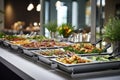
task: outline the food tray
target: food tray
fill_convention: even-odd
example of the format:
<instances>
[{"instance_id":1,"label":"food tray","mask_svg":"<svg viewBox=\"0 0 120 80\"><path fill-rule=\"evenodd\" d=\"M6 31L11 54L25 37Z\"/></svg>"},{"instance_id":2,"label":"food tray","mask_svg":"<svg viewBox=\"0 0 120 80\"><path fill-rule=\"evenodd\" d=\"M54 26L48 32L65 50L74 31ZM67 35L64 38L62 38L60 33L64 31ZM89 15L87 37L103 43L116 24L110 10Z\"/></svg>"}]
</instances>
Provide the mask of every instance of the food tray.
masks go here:
<instances>
[{"instance_id":1,"label":"food tray","mask_svg":"<svg viewBox=\"0 0 120 80\"><path fill-rule=\"evenodd\" d=\"M34 50L45 49L47 48L28 48L21 46L19 46L19 49L22 50L23 53L30 56L34 56L35 55L32 51Z\"/></svg>"},{"instance_id":2,"label":"food tray","mask_svg":"<svg viewBox=\"0 0 120 80\"><path fill-rule=\"evenodd\" d=\"M40 52L40 50L36 50L31 52L33 53L33 54L37 56L38 56L39 61L41 61L49 65L53 64L52 63L51 59L56 57L54 56L46 56L38 53L36 52Z\"/></svg>"},{"instance_id":3,"label":"food tray","mask_svg":"<svg viewBox=\"0 0 120 80\"><path fill-rule=\"evenodd\" d=\"M51 58L53 57L48 57L38 56L38 59L43 62L49 65L53 64L52 63Z\"/></svg>"},{"instance_id":4,"label":"food tray","mask_svg":"<svg viewBox=\"0 0 120 80\"><path fill-rule=\"evenodd\" d=\"M10 45L12 49L17 50L18 50L18 45Z\"/></svg>"},{"instance_id":5,"label":"food tray","mask_svg":"<svg viewBox=\"0 0 120 80\"><path fill-rule=\"evenodd\" d=\"M36 50L31 52L38 56L41 56L47 58L53 58L57 56L49 56L43 55L39 53L40 51L41 50Z\"/></svg>"},{"instance_id":6,"label":"food tray","mask_svg":"<svg viewBox=\"0 0 120 80\"><path fill-rule=\"evenodd\" d=\"M9 43L10 47L15 50L18 50L19 46L20 45L14 45L16 44Z\"/></svg>"},{"instance_id":7,"label":"food tray","mask_svg":"<svg viewBox=\"0 0 120 80\"><path fill-rule=\"evenodd\" d=\"M3 41L1 37L0 40L1 43Z\"/></svg>"},{"instance_id":8,"label":"food tray","mask_svg":"<svg viewBox=\"0 0 120 80\"><path fill-rule=\"evenodd\" d=\"M21 49L33 50L46 49L52 49L63 48L58 46L52 47L45 47L35 48L23 47L25 46L20 46Z\"/></svg>"},{"instance_id":9,"label":"food tray","mask_svg":"<svg viewBox=\"0 0 120 80\"><path fill-rule=\"evenodd\" d=\"M59 56L56 55L53 55L49 56L40 54L39 52L40 52L44 51L42 52L49 50L47 51L52 50L59 50L57 49L46 49L48 50L44 49L45 50L40 49L42 50L35 50L31 52L34 53L35 56L38 56L39 61L41 61L45 63L46 64L51 65L52 68L53 62L50 60ZM62 50L62 48L59 49Z\"/></svg>"},{"instance_id":10,"label":"food tray","mask_svg":"<svg viewBox=\"0 0 120 80\"><path fill-rule=\"evenodd\" d=\"M89 63L85 63L73 64L66 64L59 62L55 59L50 59L54 62L52 63L56 63L57 64L57 68L65 72L73 75L74 74L75 75L76 74L90 72L98 71L102 70L106 70L111 69L120 68L120 61L102 61L104 62L98 61L94 61Z\"/></svg>"},{"instance_id":11,"label":"food tray","mask_svg":"<svg viewBox=\"0 0 120 80\"><path fill-rule=\"evenodd\" d=\"M10 42L6 40L4 41L3 42L4 46L9 47L10 46Z\"/></svg>"},{"instance_id":12,"label":"food tray","mask_svg":"<svg viewBox=\"0 0 120 80\"><path fill-rule=\"evenodd\" d=\"M105 55L109 55L111 53L104 52L102 53L90 53L78 54L76 55L83 56L92 56Z\"/></svg>"},{"instance_id":13,"label":"food tray","mask_svg":"<svg viewBox=\"0 0 120 80\"><path fill-rule=\"evenodd\" d=\"M0 38L0 45L1 43L2 45L4 40Z\"/></svg>"},{"instance_id":14,"label":"food tray","mask_svg":"<svg viewBox=\"0 0 120 80\"><path fill-rule=\"evenodd\" d=\"M23 53L29 56L33 57L34 55L32 52L33 50L22 49Z\"/></svg>"},{"instance_id":15,"label":"food tray","mask_svg":"<svg viewBox=\"0 0 120 80\"><path fill-rule=\"evenodd\" d=\"M24 50L24 49L27 50L39 50L39 48L29 48L22 46L19 47Z\"/></svg>"},{"instance_id":16,"label":"food tray","mask_svg":"<svg viewBox=\"0 0 120 80\"><path fill-rule=\"evenodd\" d=\"M51 58L60 56L64 56L65 55L65 51L61 48L57 48L55 49L42 49L36 50L32 53L34 53L39 56L47 57Z\"/></svg>"}]
</instances>

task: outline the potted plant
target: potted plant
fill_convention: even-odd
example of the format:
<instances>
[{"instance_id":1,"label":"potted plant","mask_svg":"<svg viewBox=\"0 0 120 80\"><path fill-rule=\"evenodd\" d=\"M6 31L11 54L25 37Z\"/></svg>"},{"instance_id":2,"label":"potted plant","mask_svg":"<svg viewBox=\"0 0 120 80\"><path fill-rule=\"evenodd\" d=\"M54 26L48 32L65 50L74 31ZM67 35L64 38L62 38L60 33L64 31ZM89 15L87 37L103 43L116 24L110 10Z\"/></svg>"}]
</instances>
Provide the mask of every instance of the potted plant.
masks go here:
<instances>
[{"instance_id":1,"label":"potted plant","mask_svg":"<svg viewBox=\"0 0 120 80\"><path fill-rule=\"evenodd\" d=\"M109 18L109 19L105 26L104 27L104 35L103 36L106 41L112 43L113 45L113 50L115 46L118 46L118 50L116 51L120 51L119 48L120 50L120 19L116 17L113 17Z\"/></svg>"},{"instance_id":2,"label":"potted plant","mask_svg":"<svg viewBox=\"0 0 120 80\"><path fill-rule=\"evenodd\" d=\"M47 28L50 33L51 38L55 38L55 34L57 30L57 22L50 22L46 24L45 23L44 27Z\"/></svg>"},{"instance_id":3,"label":"potted plant","mask_svg":"<svg viewBox=\"0 0 120 80\"><path fill-rule=\"evenodd\" d=\"M73 30L73 26L72 25L67 23L63 23L62 25L58 27L58 31L59 35L61 35L65 38L67 38L72 34Z\"/></svg>"}]
</instances>

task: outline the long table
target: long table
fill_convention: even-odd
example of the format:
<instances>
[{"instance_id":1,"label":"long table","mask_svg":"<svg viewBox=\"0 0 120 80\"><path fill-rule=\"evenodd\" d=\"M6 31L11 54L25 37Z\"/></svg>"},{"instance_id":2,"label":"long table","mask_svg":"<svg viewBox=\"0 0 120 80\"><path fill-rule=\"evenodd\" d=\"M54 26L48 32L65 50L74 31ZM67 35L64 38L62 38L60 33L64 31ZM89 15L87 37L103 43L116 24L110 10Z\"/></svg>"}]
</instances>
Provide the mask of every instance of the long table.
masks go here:
<instances>
[{"instance_id":1,"label":"long table","mask_svg":"<svg viewBox=\"0 0 120 80\"><path fill-rule=\"evenodd\" d=\"M41 62L37 62L33 59L31 59L28 57L22 56L24 55L18 54L18 53L14 51L9 49L5 49L1 47L0 50L0 62L6 66L16 74L18 75L25 80L84 80L82 79L87 80L120 80L120 69L114 70L101 71L99 72L83 73L83 74L81 73L78 78L72 78L68 75L61 71L56 69L55 70L50 67L47 65Z\"/></svg>"}]
</instances>

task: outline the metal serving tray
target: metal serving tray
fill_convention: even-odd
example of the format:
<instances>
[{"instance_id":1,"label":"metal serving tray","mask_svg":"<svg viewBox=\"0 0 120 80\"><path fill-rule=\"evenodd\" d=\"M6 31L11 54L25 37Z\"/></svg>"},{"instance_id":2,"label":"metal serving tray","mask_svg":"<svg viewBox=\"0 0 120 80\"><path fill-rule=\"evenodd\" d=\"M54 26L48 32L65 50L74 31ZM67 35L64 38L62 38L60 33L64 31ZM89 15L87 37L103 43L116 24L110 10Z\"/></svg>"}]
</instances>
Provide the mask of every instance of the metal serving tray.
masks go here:
<instances>
[{"instance_id":1,"label":"metal serving tray","mask_svg":"<svg viewBox=\"0 0 120 80\"><path fill-rule=\"evenodd\" d=\"M33 57L35 55L31 52L34 50L22 49L23 53L29 56Z\"/></svg>"},{"instance_id":2,"label":"metal serving tray","mask_svg":"<svg viewBox=\"0 0 120 80\"><path fill-rule=\"evenodd\" d=\"M34 53L30 51L35 50L39 50L42 49L40 50L51 49L56 49L61 48L56 46L57 47L46 47L34 48L29 48L21 46L18 47L24 52L22 53L24 53L28 55L33 56L34 54Z\"/></svg>"},{"instance_id":3,"label":"metal serving tray","mask_svg":"<svg viewBox=\"0 0 120 80\"><path fill-rule=\"evenodd\" d=\"M15 50L18 50L19 49L19 45L16 45L9 42L10 47Z\"/></svg>"},{"instance_id":4,"label":"metal serving tray","mask_svg":"<svg viewBox=\"0 0 120 80\"><path fill-rule=\"evenodd\" d=\"M75 74L83 73L90 72L98 71L103 70L113 69L120 68L120 61L101 61L103 62L99 61L94 61L89 63L85 63L73 64L66 64L59 62L55 59L50 59L54 62L52 63L56 63L57 64L57 68L63 71L72 75Z\"/></svg>"},{"instance_id":5,"label":"metal serving tray","mask_svg":"<svg viewBox=\"0 0 120 80\"><path fill-rule=\"evenodd\" d=\"M40 50L36 50L31 52L33 53L33 54L39 57L38 58L38 59L43 62L49 65L53 64L52 63L51 59L57 57L55 56L47 56L37 53L41 51ZM44 51L45 51L45 50L44 49Z\"/></svg>"},{"instance_id":6,"label":"metal serving tray","mask_svg":"<svg viewBox=\"0 0 120 80\"><path fill-rule=\"evenodd\" d=\"M49 65L53 68L55 68L51 66L54 66L53 61L50 60L59 56L55 55L48 56L40 54L40 52L42 52L52 50L59 50L59 49L62 50L62 48L60 48L58 49L49 49L45 50L47 49L41 50L43 49L39 50L36 50L31 52L35 54L34 55L38 56L39 61L44 62L44 63ZM56 65L55 64L55 66L56 66Z\"/></svg>"},{"instance_id":7,"label":"metal serving tray","mask_svg":"<svg viewBox=\"0 0 120 80\"><path fill-rule=\"evenodd\" d=\"M1 43L3 41L1 37L0 40Z\"/></svg>"},{"instance_id":8,"label":"metal serving tray","mask_svg":"<svg viewBox=\"0 0 120 80\"><path fill-rule=\"evenodd\" d=\"M3 44L7 47L9 47L15 50L18 50L19 46L19 45L12 44L10 41L6 40L2 42L4 43Z\"/></svg>"},{"instance_id":9,"label":"metal serving tray","mask_svg":"<svg viewBox=\"0 0 120 80\"><path fill-rule=\"evenodd\" d=\"M37 50L39 49L37 48L28 48L21 46L19 46L19 48L20 52L21 52L29 56L34 56L34 54L30 51Z\"/></svg>"},{"instance_id":10,"label":"metal serving tray","mask_svg":"<svg viewBox=\"0 0 120 80\"><path fill-rule=\"evenodd\" d=\"M78 54L76 55L83 56L92 56L105 55L109 55L111 53L103 52L101 53L88 53L82 54Z\"/></svg>"},{"instance_id":11,"label":"metal serving tray","mask_svg":"<svg viewBox=\"0 0 120 80\"><path fill-rule=\"evenodd\" d=\"M4 41L1 37L0 39L0 44L3 44L3 40Z\"/></svg>"},{"instance_id":12,"label":"metal serving tray","mask_svg":"<svg viewBox=\"0 0 120 80\"><path fill-rule=\"evenodd\" d=\"M39 52L41 52L41 50L36 50L31 52L34 53L36 55L41 56L47 58L53 58L57 56L52 55L54 56L48 56L40 54ZM44 51L45 51L45 50L44 49Z\"/></svg>"},{"instance_id":13,"label":"metal serving tray","mask_svg":"<svg viewBox=\"0 0 120 80\"><path fill-rule=\"evenodd\" d=\"M33 50L46 49L56 49L66 47L64 46L59 46L47 47L41 47L37 48L33 47L32 48L28 47L20 46L21 49ZM73 44L71 43L66 43L69 44Z\"/></svg>"},{"instance_id":14,"label":"metal serving tray","mask_svg":"<svg viewBox=\"0 0 120 80\"><path fill-rule=\"evenodd\" d=\"M33 50L46 49L52 49L63 48L61 47L56 46L54 47L45 47L33 48L35 47L31 48L22 46L19 47L22 49Z\"/></svg>"},{"instance_id":15,"label":"metal serving tray","mask_svg":"<svg viewBox=\"0 0 120 80\"><path fill-rule=\"evenodd\" d=\"M9 47L10 46L10 42L8 40L4 40L6 41L3 41L4 46Z\"/></svg>"}]
</instances>

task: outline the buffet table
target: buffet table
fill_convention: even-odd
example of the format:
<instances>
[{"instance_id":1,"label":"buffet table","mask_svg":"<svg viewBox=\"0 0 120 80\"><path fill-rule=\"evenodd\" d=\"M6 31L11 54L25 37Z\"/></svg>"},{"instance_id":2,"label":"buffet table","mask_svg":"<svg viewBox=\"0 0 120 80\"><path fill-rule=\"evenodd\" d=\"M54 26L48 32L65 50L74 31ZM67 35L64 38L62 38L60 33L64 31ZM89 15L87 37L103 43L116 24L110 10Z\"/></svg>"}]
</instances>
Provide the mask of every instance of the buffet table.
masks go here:
<instances>
[{"instance_id":1,"label":"buffet table","mask_svg":"<svg viewBox=\"0 0 120 80\"><path fill-rule=\"evenodd\" d=\"M24 55L18 54L16 50L16 52L10 49L5 49L1 47L0 50L1 54L0 52L0 62L6 66L15 73L25 80L79 80L83 79L94 80L119 80L120 78L120 69L110 70L97 72L83 73L79 74L79 77L77 78L72 78L68 75L61 71L56 69L53 69L49 66L41 62L38 62L33 59L30 58Z\"/></svg>"}]
</instances>

